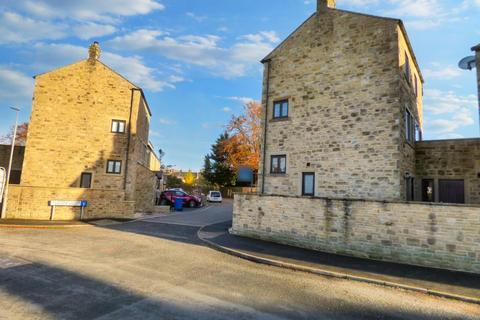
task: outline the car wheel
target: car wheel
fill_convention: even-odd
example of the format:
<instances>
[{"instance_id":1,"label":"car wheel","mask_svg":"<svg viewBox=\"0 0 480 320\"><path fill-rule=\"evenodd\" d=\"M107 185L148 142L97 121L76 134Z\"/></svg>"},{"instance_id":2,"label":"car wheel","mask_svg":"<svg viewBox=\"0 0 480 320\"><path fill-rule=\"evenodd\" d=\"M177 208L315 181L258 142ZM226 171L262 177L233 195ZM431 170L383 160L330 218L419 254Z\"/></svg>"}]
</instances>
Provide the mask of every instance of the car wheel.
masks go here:
<instances>
[{"instance_id":1,"label":"car wheel","mask_svg":"<svg viewBox=\"0 0 480 320\"><path fill-rule=\"evenodd\" d=\"M192 208L194 208L196 205L195 201L190 201L189 203L189 207Z\"/></svg>"}]
</instances>

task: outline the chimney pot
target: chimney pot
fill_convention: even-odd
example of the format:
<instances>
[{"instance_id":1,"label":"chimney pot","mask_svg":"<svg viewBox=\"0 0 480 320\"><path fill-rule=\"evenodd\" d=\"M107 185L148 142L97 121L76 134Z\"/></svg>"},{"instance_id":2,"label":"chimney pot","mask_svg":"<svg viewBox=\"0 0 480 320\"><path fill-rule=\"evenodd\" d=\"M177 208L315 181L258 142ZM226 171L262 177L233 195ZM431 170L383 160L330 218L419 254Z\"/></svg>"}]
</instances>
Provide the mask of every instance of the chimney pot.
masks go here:
<instances>
[{"instance_id":1,"label":"chimney pot","mask_svg":"<svg viewBox=\"0 0 480 320\"><path fill-rule=\"evenodd\" d=\"M326 9L327 8L335 9L336 7L336 0L317 0L317 11L321 11Z\"/></svg>"}]
</instances>

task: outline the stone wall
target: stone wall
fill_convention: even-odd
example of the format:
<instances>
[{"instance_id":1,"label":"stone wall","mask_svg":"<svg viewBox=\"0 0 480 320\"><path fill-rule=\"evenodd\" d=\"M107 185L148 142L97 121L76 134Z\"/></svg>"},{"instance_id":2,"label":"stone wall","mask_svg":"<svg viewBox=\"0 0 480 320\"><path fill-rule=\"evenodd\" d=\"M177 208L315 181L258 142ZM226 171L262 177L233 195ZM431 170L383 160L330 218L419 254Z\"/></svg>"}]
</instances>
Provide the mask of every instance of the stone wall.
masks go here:
<instances>
[{"instance_id":1,"label":"stone wall","mask_svg":"<svg viewBox=\"0 0 480 320\"><path fill-rule=\"evenodd\" d=\"M389 200L401 200L405 199L404 172L414 169L414 148L405 145L404 124L405 100L412 101L413 107L421 108L421 96L417 105L411 91L402 92L403 66L399 52L408 50L410 57L414 56L408 47L398 20L356 14L339 10L327 9L312 16L267 58L264 80L262 125L267 127L263 146L261 163L265 162L265 175L261 164L259 186L265 180L265 194L301 195L302 172L316 172L316 195L328 197L346 197ZM287 155L287 174L270 174L270 160L272 155ZM285 119L272 119L274 101L289 99L289 116ZM411 58L411 69L418 75L418 71ZM263 150L267 156L263 160Z\"/></svg>"},{"instance_id":2,"label":"stone wall","mask_svg":"<svg viewBox=\"0 0 480 320\"><path fill-rule=\"evenodd\" d=\"M43 219L50 217L49 200L73 200L86 199L89 203L85 217L118 217L133 216L135 205L139 208L143 207L142 200L147 201L146 208L152 203L143 194L142 183L149 183L142 169L146 154L144 146L148 144L149 124L151 114L142 92L139 88L98 60L84 60L35 77L35 89L20 189L10 189L7 214L9 218L24 219L22 218ZM79 209L58 208L58 219L78 219ZM120 174L107 173L107 160L118 160L122 161ZM91 189L80 189L80 179L83 172L92 174ZM112 120L125 121L125 132L119 133L112 132Z\"/></svg>"},{"instance_id":3,"label":"stone wall","mask_svg":"<svg viewBox=\"0 0 480 320\"><path fill-rule=\"evenodd\" d=\"M136 171L136 176L137 178L136 182L135 195L135 212L145 213L149 213L154 212L155 198L156 174L144 166L138 165Z\"/></svg>"},{"instance_id":4,"label":"stone wall","mask_svg":"<svg viewBox=\"0 0 480 320\"><path fill-rule=\"evenodd\" d=\"M480 206L447 205L356 200L346 200L258 195L235 194L232 234L257 238L310 249L379 260L390 261L408 264L480 273L480 233Z\"/></svg>"},{"instance_id":5,"label":"stone wall","mask_svg":"<svg viewBox=\"0 0 480 320\"><path fill-rule=\"evenodd\" d=\"M77 201L84 200L88 201L88 205L84 212L84 219L99 218L132 218L134 215L134 202L130 201L124 201L125 195L124 191L112 190L86 189L76 188L62 188L34 187L16 186L10 185L9 189L8 204L6 218L11 219L22 219L45 220L50 219L51 212L51 208L47 203L52 200L60 200ZM56 207L55 220L78 220L80 217L80 208L60 207Z\"/></svg>"},{"instance_id":6,"label":"stone wall","mask_svg":"<svg viewBox=\"0 0 480 320\"><path fill-rule=\"evenodd\" d=\"M456 139L452 140L424 141L416 143L416 199L421 200L421 185L422 179L434 179L437 185L439 179L457 179L465 181L465 197L466 203L476 204L480 204L480 139ZM438 202L438 193L436 197ZM438 187L434 189L438 190Z\"/></svg>"}]
</instances>

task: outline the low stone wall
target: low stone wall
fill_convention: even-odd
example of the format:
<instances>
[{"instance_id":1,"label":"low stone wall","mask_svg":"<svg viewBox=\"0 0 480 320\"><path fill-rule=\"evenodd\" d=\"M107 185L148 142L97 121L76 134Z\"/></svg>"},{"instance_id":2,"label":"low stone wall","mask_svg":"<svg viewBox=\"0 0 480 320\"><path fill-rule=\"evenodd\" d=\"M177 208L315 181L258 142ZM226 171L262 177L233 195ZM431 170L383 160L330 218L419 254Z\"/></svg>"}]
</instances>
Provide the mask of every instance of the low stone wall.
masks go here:
<instances>
[{"instance_id":1,"label":"low stone wall","mask_svg":"<svg viewBox=\"0 0 480 320\"><path fill-rule=\"evenodd\" d=\"M49 220L51 213L51 208L47 203L52 200L64 200L75 201L84 200L88 201L88 205L84 210L84 219L99 218L124 218L133 217L134 213L134 201L124 201L125 195L124 191L74 188L53 188L22 186L9 185L9 190L6 218L11 219L22 219ZM55 220L78 220L80 217L80 208L61 207L57 207L55 211Z\"/></svg>"},{"instance_id":2,"label":"low stone wall","mask_svg":"<svg viewBox=\"0 0 480 320\"><path fill-rule=\"evenodd\" d=\"M232 232L236 235L251 237L316 250L373 259L446 269L480 273L480 206L449 205L414 203L363 201L359 200L345 200L242 194L235 194Z\"/></svg>"}]
</instances>

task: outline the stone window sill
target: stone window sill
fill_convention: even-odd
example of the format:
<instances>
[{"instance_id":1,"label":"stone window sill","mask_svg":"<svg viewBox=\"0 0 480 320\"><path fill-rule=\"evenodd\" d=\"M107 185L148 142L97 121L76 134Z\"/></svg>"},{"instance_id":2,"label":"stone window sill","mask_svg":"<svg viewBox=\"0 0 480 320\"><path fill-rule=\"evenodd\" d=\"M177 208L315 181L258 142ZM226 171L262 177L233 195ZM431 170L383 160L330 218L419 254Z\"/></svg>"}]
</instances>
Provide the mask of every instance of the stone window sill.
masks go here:
<instances>
[{"instance_id":1,"label":"stone window sill","mask_svg":"<svg viewBox=\"0 0 480 320\"><path fill-rule=\"evenodd\" d=\"M290 121L292 120L288 117L283 117L285 118L273 118L268 121L270 122L283 122Z\"/></svg>"},{"instance_id":2,"label":"stone window sill","mask_svg":"<svg viewBox=\"0 0 480 320\"><path fill-rule=\"evenodd\" d=\"M285 173L271 173L266 176L268 177L287 177L287 174Z\"/></svg>"}]
</instances>

